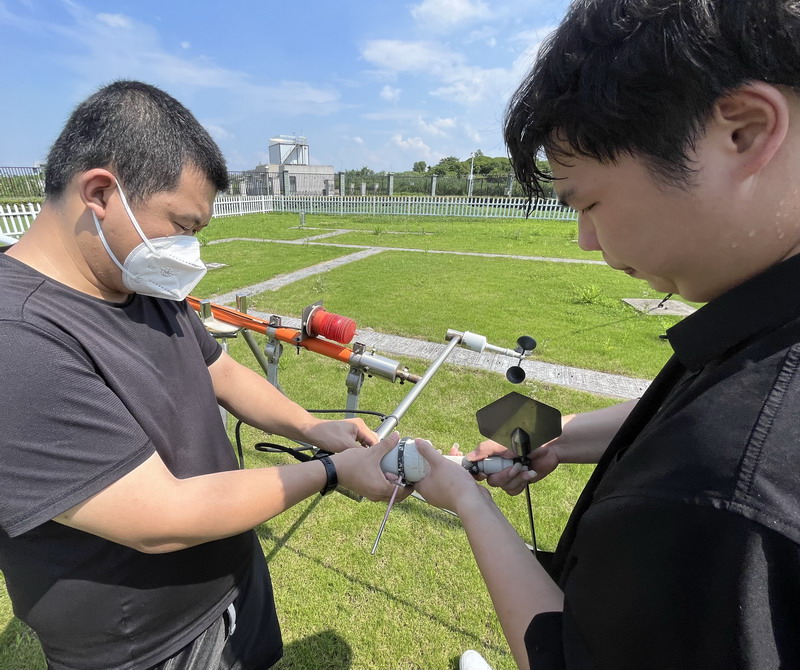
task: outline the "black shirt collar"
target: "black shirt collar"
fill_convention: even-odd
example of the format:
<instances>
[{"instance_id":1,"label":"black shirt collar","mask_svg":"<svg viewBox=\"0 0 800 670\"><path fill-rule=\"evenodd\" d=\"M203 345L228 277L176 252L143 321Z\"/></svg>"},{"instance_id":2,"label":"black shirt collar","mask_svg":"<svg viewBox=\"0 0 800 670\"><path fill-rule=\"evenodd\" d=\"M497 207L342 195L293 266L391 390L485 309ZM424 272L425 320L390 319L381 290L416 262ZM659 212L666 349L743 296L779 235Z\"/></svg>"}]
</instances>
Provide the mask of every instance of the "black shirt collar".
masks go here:
<instances>
[{"instance_id":1,"label":"black shirt collar","mask_svg":"<svg viewBox=\"0 0 800 670\"><path fill-rule=\"evenodd\" d=\"M795 255L741 284L708 303L667 331L668 338L677 357L687 369L696 370L760 333L775 329L800 313L800 255Z\"/></svg>"}]
</instances>

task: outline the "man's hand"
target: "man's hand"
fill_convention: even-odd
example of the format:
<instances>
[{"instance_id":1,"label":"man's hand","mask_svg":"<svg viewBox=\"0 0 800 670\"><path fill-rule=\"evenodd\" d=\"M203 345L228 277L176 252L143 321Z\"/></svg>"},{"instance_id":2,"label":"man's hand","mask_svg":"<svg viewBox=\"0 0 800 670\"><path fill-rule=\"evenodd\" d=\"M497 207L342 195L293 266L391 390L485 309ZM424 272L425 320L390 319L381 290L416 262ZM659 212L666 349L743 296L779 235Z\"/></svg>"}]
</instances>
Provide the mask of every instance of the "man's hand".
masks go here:
<instances>
[{"instance_id":1,"label":"man's hand","mask_svg":"<svg viewBox=\"0 0 800 670\"><path fill-rule=\"evenodd\" d=\"M331 458L337 470L339 484L373 501L388 501L395 490L394 483L397 479L396 475L383 473L380 468L380 462L383 457L396 446L399 440L399 432L394 432L388 437L367 449L347 449L335 454ZM398 491L396 501L404 500L413 490L408 487Z\"/></svg>"},{"instance_id":2,"label":"man's hand","mask_svg":"<svg viewBox=\"0 0 800 670\"><path fill-rule=\"evenodd\" d=\"M377 435L367 427L363 420L359 418L331 421L319 421L305 431L304 440L330 453L338 453L354 447L363 447L375 445L378 441Z\"/></svg>"},{"instance_id":3,"label":"man's hand","mask_svg":"<svg viewBox=\"0 0 800 670\"><path fill-rule=\"evenodd\" d=\"M529 470L524 470L520 464L516 464L500 472L487 476L479 474L478 479L487 479L489 485L501 488L510 495L517 495L523 491L529 483L537 482L553 472L560 462L553 444L558 438L530 452ZM498 456L512 459L517 456L513 451L492 440L485 440L474 450L465 456L469 461L479 461L491 456Z\"/></svg>"}]
</instances>

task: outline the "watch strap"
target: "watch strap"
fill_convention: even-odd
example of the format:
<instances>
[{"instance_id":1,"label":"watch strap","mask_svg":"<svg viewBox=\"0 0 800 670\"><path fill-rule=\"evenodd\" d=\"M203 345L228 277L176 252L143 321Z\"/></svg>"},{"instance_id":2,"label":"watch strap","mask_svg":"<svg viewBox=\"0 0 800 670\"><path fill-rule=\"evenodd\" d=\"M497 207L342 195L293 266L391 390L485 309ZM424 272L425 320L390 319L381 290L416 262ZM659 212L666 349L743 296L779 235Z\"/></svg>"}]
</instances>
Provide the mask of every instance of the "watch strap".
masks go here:
<instances>
[{"instance_id":1,"label":"watch strap","mask_svg":"<svg viewBox=\"0 0 800 670\"><path fill-rule=\"evenodd\" d=\"M317 458L324 465L326 474L326 483L320 493L323 496L329 493L338 486L338 477L335 465L328 455L324 455Z\"/></svg>"}]
</instances>

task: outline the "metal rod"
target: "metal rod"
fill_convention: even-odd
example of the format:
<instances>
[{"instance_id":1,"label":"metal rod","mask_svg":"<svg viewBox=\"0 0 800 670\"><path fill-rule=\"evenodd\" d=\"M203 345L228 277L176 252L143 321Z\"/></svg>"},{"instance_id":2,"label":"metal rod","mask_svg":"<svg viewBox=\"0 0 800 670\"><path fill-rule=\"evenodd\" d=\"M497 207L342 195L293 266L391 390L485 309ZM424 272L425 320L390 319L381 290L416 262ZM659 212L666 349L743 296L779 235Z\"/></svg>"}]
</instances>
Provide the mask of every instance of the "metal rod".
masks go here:
<instances>
[{"instance_id":1,"label":"metal rod","mask_svg":"<svg viewBox=\"0 0 800 670\"><path fill-rule=\"evenodd\" d=\"M530 484L527 484L525 489L527 501L529 520L531 530L533 553L535 557L538 553L537 538L536 540L535 527L534 520L532 510L532 504L530 492Z\"/></svg>"},{"instance_id":2,"label":"metal rod","mask_svg":"<svg viewBox=\"0 0 800 670\"><path fill-rule=\"evenodd\" d=\"M371 554L374 555L388 519L388 517L394 503L397 494L402 485L396 483L395 489L390 499L376 538L372 549Z\"/></svg>"},{"instance_id":3,"label":"metal rod","mask_svg":"<svg viewBox=\"0 0 800 670\"><path fill-rule=\"evenodd\" d=\"M265 375L269 376L269 363L251 332L245 328L241 332L242 332L243 337L260 366L264 372Z\"/></svg>"},{"instance_id":4,"label":"metal rod","mask_svg":"<svg viewBox=\"0 0 800 670\"><path fill-rule=\"evenodd\" d=\"M406 395L397 406L391 415L387 416L375 432L381 440L388 436L397 425L402 417L452 351L461 341L461 336L452 337L440 355L434 361L411 390Z\"/></svg>"}]
</instances>

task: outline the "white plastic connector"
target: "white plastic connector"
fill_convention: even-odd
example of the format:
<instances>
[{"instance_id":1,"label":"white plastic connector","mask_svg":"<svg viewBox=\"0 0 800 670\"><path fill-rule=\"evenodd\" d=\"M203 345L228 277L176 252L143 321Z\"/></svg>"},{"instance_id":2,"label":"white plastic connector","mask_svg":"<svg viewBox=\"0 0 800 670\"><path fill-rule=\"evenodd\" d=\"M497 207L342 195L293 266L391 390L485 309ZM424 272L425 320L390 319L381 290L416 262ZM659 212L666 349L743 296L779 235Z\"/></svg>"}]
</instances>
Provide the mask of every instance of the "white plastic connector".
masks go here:
<instances>
[{"instance_id":1,"label":"white plastic connector","mask_svg":"<svg viewBox=\"0 0 800 670\"><path fill-rule=\"evenodd\" d=\"M467 331L465 331L462 336L462 344L468 349L480 353L484 351L487 345L487 337Z\"/></svg>"},{"instance_id":2,"label":"white plastic connector","mask_svg":"<svg viewBox=\"0 0 800 670\"><path fill-rule=\"evenodd\" d=\"M421 481L430 471L430 467L424 457L419 453L413 438L402 438L403 448L403 467L404 481L411 484ZM487 475L494 474L514 465L514 460L498 457L490 457L483 460L474 462L460 456L444 455L446 459L457 463L468 470L475 469L479 473ZM382 458L380 465L383 472L400 475L399 458L399 448L395 447ZM523 469L529 469L523 465Z\"/></svg>"}]
</instances>

